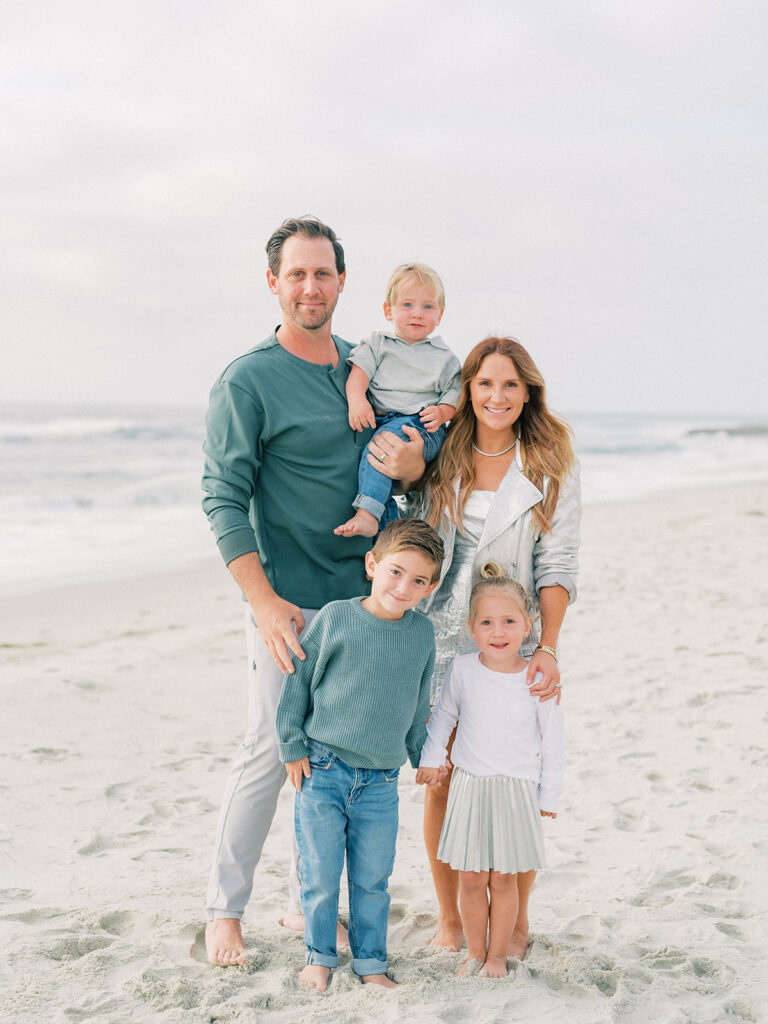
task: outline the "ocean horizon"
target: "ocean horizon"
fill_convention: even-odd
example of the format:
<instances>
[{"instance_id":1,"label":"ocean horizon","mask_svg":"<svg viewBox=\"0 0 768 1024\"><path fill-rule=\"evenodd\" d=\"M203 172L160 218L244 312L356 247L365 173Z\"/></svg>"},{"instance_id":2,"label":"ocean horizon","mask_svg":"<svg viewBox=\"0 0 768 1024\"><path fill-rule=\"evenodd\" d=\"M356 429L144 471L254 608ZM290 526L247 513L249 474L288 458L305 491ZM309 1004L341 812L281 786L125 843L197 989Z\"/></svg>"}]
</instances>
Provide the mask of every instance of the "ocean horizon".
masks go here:
<instances>
[{"instance_id":1,"label":"ocean horizon","mask_svg":"<svg viewBox=\"0 0 768 1024\"><path fill-rule=\"evenodd\" d=\"M199 504L205 407L5 403L0 414L0 597L57 586L179 568L216 554L215 544ZM564 414L574 431L585 505L635 499L665 491L768 479L768 419L751 416L672 415L620 413Z\"/></svg>"}]
</instances>

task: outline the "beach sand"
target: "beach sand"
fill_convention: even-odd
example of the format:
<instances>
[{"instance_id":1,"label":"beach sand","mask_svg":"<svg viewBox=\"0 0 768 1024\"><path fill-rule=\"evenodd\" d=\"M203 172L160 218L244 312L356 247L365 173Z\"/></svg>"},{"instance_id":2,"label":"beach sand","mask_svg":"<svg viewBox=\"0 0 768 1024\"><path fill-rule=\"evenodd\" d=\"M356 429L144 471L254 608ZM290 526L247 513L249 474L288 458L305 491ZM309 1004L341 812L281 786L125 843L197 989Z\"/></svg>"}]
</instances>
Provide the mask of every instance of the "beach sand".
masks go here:
<instances>
[{"instance_id":1,"label":"beach sand","mask_svg":"<svg viewBox=\"0 0 768 1024\"><path fill-rule=\"evenodd\" d=\"M244 968L211 968L204 962L202 908L218 805L229 761L240 740L245 718L245 666L241 603L226 569L215 558L178 573L66 589L0 601L2 720L0 726L0 981L3 1020L13 1024L111 1024L265 1022L272 1024L391 1022L496 1022L705 1024L760 1021L768 1001L766 974L768 726L768 485L754 484L719 490L696 490L586 509L579 600L568 613L561 647L569 752L566 786L559 819L545 822L550 868L540 874L532 899L533 945L505 981L455 980L461 955L426 951L436 909L421 839L422 793L410 768L403 769L398 857L391 884L390 973L404 984L396 993L361 987L351 972L347 952L326 996L307 994L295 982L304 957L301 940L277 926L285 902L291 795L285 787L243 925L252 956Z\"/></svg>"}]
</instances>

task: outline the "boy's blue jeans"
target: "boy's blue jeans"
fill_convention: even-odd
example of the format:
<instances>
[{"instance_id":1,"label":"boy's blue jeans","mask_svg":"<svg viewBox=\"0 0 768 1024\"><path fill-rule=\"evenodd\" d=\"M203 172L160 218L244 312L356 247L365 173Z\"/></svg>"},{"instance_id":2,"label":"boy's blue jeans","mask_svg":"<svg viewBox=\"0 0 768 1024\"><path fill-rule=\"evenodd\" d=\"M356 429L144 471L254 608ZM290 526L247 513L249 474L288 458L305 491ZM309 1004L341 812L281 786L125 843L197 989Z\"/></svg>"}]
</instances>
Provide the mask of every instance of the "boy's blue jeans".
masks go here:
<instances>
[{"instance_id":1,"label":"boy's blue jeans","mask_svg":"<svg viewBox=\"0 0 768 1024\"><path fill-rule=\"evenodd\" d=\"M398 816L398 769L388 771L352 768L321 744L308 740L311 776L302 780L302 789L295 795L295 830L299 848L302 910L306 920L304 941L307 948L307 962L333 968L338 964L336 941L340 879L346 852L349 893L349 935L355 973L361 976L386 973L388 967L386 945L390 898L387 885L394 863Z\"/></svg>"},{"instance_id":2,"label":"boy's blue jeans","mask_svg":"<svg viewBox=\"0 0 768 1024\"><path fill-rule=\"evenodd\" d=\"M398 518L397 506L392 496L393 488L393 481L369 464L367 457L370 443L363 452L359 466L358 477L358 493L353 503L354 508L361 508L370 513L379 520L381 529L390 521ZM402 430L403 425L415 427L424 439L424 448L423 455L425 462L431 461L438 453L446 434L446 426L442 425L433 433L429 433L417 414L413 415L405 415L397 413L387 413L376 417L377 430L373 436L372 441L383 431L388 431L401 436L407 441L411 440Z\"/></svg>"}]
</instances>

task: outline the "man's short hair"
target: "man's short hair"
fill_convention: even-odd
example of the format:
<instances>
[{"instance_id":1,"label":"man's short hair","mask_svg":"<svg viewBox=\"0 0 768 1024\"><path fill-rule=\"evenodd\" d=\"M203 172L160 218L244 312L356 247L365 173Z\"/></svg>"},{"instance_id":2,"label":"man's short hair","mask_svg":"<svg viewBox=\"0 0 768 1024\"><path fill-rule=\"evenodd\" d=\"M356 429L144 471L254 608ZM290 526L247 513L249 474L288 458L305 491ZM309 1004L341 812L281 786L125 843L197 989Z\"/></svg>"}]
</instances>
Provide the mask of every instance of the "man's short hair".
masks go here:
<instances>
[{"instance_id":1,"label":"man's short hair","mask_svg":"<svg viewBox=\"0 0 768 1024\"><path fill-rule=\"evenodd\" d=\"M288 218L272 233L265 247L268 257L268 266L274 276L278 276L280 265L282 248L286 240L295 235L301 235L308 238L327 238L331 243L334 250L337 272L340 276L345 270L344 250L333 229L328 226L312 215L308 215L300 218Z\"/></svg>"},{"instance_id":2,"label":"man's short hair","mask_svg":"<svg viewBox=\"0 0 768 1024\"><path fill-rule=\"evenodd\" d=\"M445 296L444 287L438 273L424 263L405 263L395 267L387 283L385 301L390 307L395 304L398 289L402 282L410 278L415 278L424 287L434 291L436 303L442 311L445 307Z\"/></svg>"},{"instance_id":3,"label":"man's short hair","mask_svg":"<svg viewBox=\"0 0 768 1024\"><path fill-rule=\"evenodd\" d=\"M430 583L439 580L444 554L444 548L442 540L435 530L422 519L407 518L390 521L378 535L372 550L373 557L377 563L386 556L401 550L415 550L424 555L434 566Z\"/></svg>"}]
</instances>

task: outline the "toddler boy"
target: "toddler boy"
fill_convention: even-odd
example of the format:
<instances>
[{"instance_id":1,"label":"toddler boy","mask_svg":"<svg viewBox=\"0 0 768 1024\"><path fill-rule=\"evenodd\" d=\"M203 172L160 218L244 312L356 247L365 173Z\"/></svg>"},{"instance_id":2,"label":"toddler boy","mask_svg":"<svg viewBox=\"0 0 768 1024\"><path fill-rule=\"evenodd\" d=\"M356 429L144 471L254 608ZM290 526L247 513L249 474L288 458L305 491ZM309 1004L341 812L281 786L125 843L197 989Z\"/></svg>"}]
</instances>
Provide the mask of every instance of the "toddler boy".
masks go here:
<instances>
[{"instance_id":1,"label":"toddler boy","mask_svg":"<svg viewBox=\"0 0 768 1024\"><path fill-rule=\"evenodd\" d=\"M426 730L435 648L433 626L414 606L437 586L444 550L438 534L421 519L395 520L382 531L364 563L372 582L370 597L327 603L301 637L306 659L297 662L294 674L286 674L277 713L277 731L281 757L295 790L295 829L300 853L301 903L305 919L306 966L298 977L303 986L323 991L338 960L336 945L340 879L346 854L349 889L349 935L354 971L366 982L394 988L395 984L387 975L388 881L394 862L398 815L397 775L406 758L417 768Z\"/></svg>"},{"instance_id":2,"label":"toddler boy","mask_svg":"<svg viewBox=\"0 0 768 1024\"><path fill-rule=\"evenodd\" d=\"M443 285L436 272L424 264L414 263L397 266L389 279L384 306L385 318L392 323L392 331L375 332L354 349L347 360L351 367L346 387L350 426L358 432L368 427L399 433L409 442L409 437L402 429L403 425L416 428L424 439L423 459L428 463L436 456L445 437L445 425L453 416L460 394L461 363L438 335L430 337L442 318L445 302ZM352 504L358 510L352 518L335 529L336 534L344 536L375 536L381 525L397 517L397 509L392 497L393 481L368 463L368 445L360 461L357 495Z\"/></svg>"}]
</instances>

